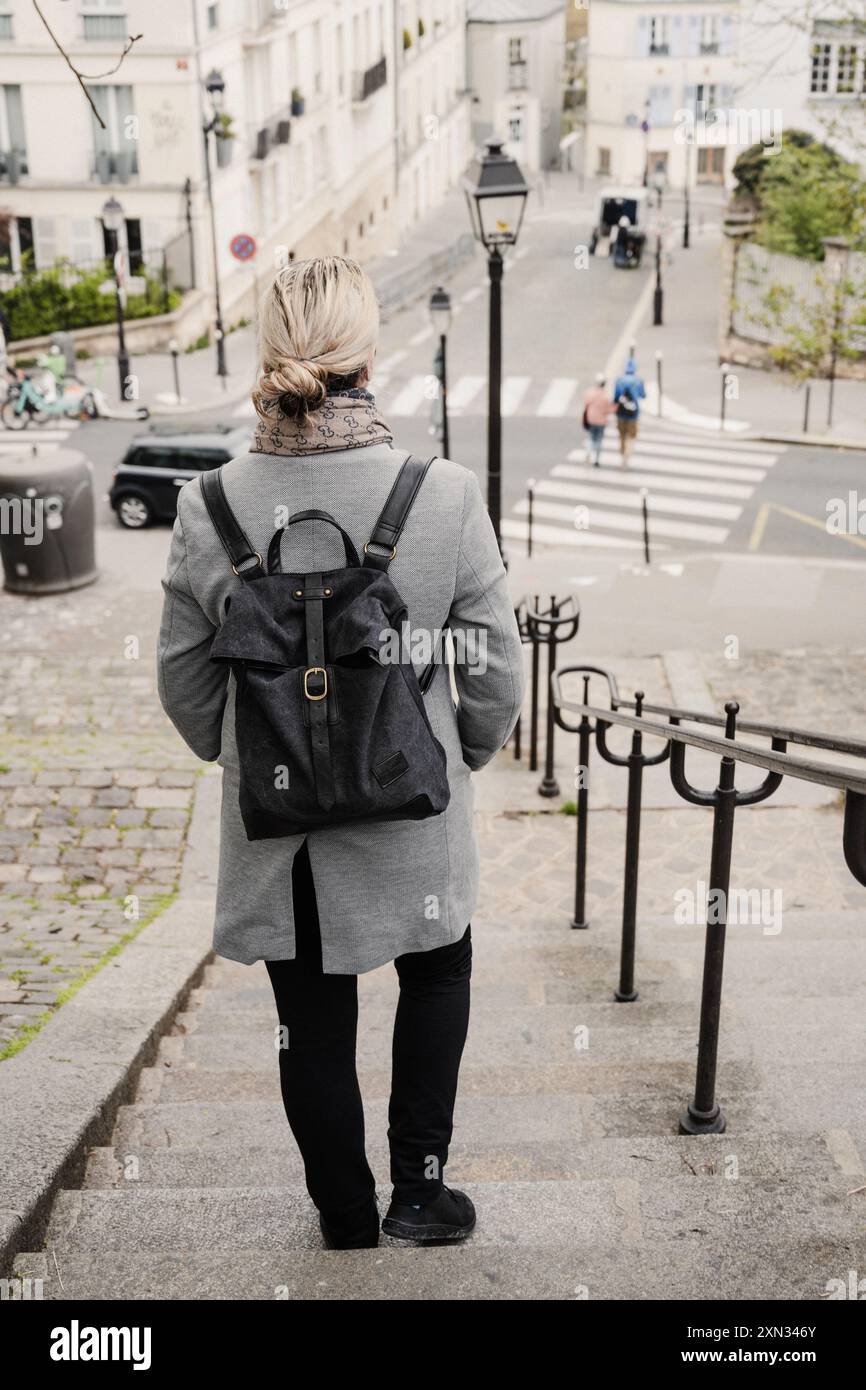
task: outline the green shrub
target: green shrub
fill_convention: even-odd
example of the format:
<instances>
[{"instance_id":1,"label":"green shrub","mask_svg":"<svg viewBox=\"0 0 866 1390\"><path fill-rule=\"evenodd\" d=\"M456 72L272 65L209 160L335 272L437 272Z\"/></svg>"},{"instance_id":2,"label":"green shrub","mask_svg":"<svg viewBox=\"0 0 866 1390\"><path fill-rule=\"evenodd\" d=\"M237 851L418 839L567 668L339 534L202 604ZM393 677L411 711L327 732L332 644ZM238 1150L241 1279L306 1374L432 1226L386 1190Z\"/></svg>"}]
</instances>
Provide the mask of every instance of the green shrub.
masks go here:
<instances>
[{"instance_id":1,"label":"green shrub","mask_svg":"<svg viewBox=\"0 0 866 1390\"><path fill-rule=\"evenodd\" d=\"M3 306L10 326L10 338L14 341L51 333L60 329L71 330L115 322L116 314L115 295L100 293L100 287L110 276L109 268L100 266L84 270L59 261L54 267L25 273L20 282L2 295ZM124 314L127 320L150 317L166 311L163 285L157 276L145 275L146 293L128 296ZM176 308L182 300L179 291L171 290L168 297L168 310Z\"/></svg>"}]
</instances>

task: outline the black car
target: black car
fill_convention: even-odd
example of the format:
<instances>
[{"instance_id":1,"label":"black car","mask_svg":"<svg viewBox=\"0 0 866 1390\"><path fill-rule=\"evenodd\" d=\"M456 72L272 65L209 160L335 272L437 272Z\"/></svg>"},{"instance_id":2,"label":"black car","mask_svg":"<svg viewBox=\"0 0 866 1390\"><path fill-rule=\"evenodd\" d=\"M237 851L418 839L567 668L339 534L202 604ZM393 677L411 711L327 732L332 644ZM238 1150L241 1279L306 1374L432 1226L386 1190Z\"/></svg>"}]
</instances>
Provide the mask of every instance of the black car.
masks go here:
<instances>
[{"instance_id":1,"label":"black car","mask_svg":"<svg viewBox=\"0 0 866 1390\"><path fill-rule=\"evenodd\" d=\"M133 439L123 460L115 470L109 496L110 503L122 525L131 529L140 529L156 521L173 521L176 515L178 489L203 470L215 467L245 451L251 442L248 426L220 425L205 431L198 429L185 432L176 428L155 427L147 434Z\"/></svg>"}]
</instances>

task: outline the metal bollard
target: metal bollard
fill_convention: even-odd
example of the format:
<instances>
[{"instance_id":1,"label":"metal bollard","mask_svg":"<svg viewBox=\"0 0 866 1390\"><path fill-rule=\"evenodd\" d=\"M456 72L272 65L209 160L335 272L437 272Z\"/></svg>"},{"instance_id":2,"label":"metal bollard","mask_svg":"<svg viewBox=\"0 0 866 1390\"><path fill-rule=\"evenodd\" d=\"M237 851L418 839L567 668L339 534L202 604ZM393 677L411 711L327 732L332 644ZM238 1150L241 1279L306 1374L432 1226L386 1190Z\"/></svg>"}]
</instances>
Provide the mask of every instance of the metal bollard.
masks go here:
<instances>
[{"instance_id":1,"label":"metal bollard","mask_svg":"<svg viewBox=\"0 0 866 1390\"><path fill-rule=\"evenodd\" d=\"M658 756L648 757L642 753L642 732L633 730L630 754L624 757L611 753L606 742L606 731L611 726L598 720L596 732L596 744L600 756L611 765L628 767L628 782L620 975L619 985L615 993L617 1002L633 1002L639 994L635 987L636 920L643 768L663 763L671 755L669 742ZM639 691L635 693L635 716L641 718L644 693Z\"/></svg>"},{"instance_id":2,"label":"metal bollard","mask_svg":"<svg viewBox=\"0 0 866 1390\"><path fill-rule=\"evenodd\" d=\"M527 487L527 558L531 558L532 554L532 537L534 493L536 481L534 478L528 480Z\"/></svg>"},{"instance_id":3,"label":"metal bollard","mask_svg":"<svg viewBox=\"0 0 866 1390\"><path fill-rule=\"evenodd\" d=\"M531 669L531 694L529 771L537 771L538 725L538 705L540 660L539 643L533 639L529 626L529 621L527 616L527 630L532 646ZM534 598L534 609L538 612L539 597L537 594Z\"/></svg>"}]
</instances>

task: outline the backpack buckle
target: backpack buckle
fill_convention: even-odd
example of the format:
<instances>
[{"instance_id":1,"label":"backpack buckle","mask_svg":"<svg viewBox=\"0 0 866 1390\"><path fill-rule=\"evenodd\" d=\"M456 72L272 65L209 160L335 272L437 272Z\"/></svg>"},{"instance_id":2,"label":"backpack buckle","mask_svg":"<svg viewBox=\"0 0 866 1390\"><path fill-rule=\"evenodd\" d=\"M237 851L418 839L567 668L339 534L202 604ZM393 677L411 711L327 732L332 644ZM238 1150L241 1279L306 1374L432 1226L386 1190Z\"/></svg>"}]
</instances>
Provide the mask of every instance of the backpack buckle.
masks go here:
<instances>
[{"instance_id":1,"label":"backpack buckle","mask_svg":"<svg viewBox=\"0 0 866 1390\"><path fill-rule=\"evenodd\" d=\"M390 555L386 556L390 562L395 558L397 551L396 544L391 549ZM384 558L381 552L386 551L386 546L378 546L378 551L371 552L380 558ZM369 540L363 547L363 554L367 554L371 545L379 544Z\"/></svg>"},{"instance_id":2,"label":"backpack buckle","mask_svg":"<svg viewBox=\"0 0 866 1390\"><path fill-rule=\"evenodd\" d=\"M307 699L311 701L319 701L324 699L328 693L328 679L326 669L317 665L306 669L304 673L304 693ZM321 674L323 681L323 688L321 693L317 694L310 693L309 682L310 675Z\"/></svg>"}]
</instances>

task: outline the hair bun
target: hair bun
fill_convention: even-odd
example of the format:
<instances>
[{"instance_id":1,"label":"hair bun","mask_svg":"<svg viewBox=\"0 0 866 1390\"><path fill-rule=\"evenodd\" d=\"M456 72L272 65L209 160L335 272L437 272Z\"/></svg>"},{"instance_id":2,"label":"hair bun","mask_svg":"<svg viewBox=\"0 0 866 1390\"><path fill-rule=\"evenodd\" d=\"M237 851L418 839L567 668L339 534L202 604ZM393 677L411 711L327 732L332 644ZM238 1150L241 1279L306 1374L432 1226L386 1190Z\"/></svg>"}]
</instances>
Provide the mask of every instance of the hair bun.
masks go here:
<instances>
[{"instance_id":1,"label":"hair bun","mask_svg":"<svg viewBox=\"0 0 866 1390\"><path fill-rule=\"evenodd\" d=\"M319 408L326 398L327 369L308 361L288 357L282 359L262 372L253 395L253 404L259 412L271 413L276 409L286 416L293 418Z\"/></svg>"}]
</instances>

